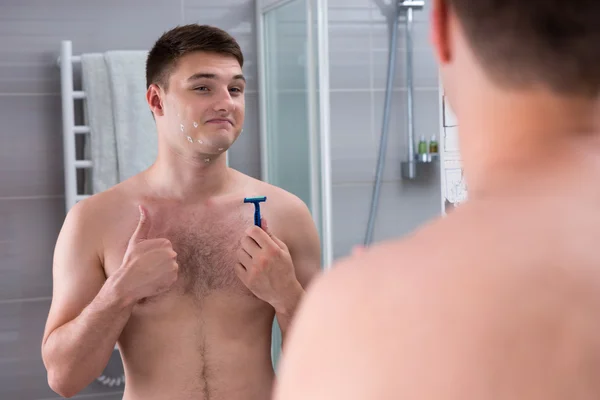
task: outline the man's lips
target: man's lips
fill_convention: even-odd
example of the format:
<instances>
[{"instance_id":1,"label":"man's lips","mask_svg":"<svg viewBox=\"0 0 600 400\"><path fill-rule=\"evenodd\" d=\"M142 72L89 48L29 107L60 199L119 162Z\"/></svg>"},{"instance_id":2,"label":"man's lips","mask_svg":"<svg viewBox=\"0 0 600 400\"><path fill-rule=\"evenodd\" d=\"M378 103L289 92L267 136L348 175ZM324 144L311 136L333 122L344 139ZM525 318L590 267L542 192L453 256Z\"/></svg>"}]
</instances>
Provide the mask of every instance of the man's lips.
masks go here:
<instances>
[{"instance_id":1,"label":"man's lips","mask_svg":"<svg viewBox=\"0 0 600 400\"><path fill-rule=\"evenodd\" d=\"M233 125L233 123L231 120L224 118L216 118L214 119L208 120L207 123L216 124L228 124Z\"/></svg>"}]
</instances>

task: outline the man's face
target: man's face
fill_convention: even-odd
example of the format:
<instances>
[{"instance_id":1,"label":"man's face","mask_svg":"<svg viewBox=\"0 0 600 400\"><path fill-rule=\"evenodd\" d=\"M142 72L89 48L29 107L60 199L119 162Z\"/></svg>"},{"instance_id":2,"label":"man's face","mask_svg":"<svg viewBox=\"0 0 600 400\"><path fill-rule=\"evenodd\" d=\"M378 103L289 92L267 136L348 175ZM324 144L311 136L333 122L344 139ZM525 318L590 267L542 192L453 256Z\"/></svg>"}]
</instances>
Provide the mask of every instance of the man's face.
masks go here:
<instances>
[{"instance_id":1,"label":"man's face","mask_svg":"<svg viewBox=\"0 0 600 400\"><path fill-rule=\"evenodd\" d=\"M207 155L217 155L223 153L235 142L243 127L245 112L245 82L240 65L235 57L213 53L195 52L186 55L177 61L175 68L169 78L169 85L163 102L166 133L169 137L169 141L178 147L188 148L192 152Z\"/></svg>"}]
</instances>

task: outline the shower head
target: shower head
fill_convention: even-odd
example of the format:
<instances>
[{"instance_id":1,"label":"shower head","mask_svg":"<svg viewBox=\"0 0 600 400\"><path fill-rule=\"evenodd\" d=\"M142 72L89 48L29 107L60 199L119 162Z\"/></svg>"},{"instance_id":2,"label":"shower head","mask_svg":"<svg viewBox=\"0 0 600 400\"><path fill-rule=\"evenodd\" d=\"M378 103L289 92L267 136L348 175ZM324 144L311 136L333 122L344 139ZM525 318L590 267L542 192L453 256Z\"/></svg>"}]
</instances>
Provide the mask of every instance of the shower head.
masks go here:
<instances>
[{"instance_id":1,"label":"shower head","mask_svg":"<svg viewBox=\"0 0 600 400\"><path fill-rule=\"evenodd\" d=\"M425 6L425 1L423 0L398 0L398 6L401 8L417 10L422 10Z\"/></svg>"}]
</instances>

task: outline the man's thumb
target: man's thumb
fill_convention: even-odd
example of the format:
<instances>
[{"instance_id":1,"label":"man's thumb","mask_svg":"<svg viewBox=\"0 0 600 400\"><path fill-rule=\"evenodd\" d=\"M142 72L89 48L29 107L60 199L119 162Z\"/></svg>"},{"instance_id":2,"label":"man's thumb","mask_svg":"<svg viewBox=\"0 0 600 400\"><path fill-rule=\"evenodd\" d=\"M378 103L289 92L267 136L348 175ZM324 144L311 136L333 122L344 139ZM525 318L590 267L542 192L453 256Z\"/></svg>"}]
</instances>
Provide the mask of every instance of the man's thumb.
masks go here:
<instances>
[{"instance_id":1,"label":"man's thumb","mask_svg":"<svg viewBox=\"0 0 600 400\"><path fill-rule=\"evenodd\" d=\"M150 222L145 208L141 205L139 205L140 218L139 219L138 225L136 229L131 238L131 242L137 242L146 239L149 232L150 226Z\"/></svg>"}]
</instances>

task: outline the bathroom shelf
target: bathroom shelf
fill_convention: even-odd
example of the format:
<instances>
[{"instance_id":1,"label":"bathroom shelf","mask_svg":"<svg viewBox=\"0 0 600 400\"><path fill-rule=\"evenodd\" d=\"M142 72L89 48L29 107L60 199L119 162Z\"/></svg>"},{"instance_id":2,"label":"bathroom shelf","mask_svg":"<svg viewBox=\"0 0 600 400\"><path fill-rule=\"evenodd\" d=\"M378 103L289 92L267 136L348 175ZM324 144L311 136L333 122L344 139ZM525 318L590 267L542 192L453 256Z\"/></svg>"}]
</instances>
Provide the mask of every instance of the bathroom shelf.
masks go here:
<instances>
[{"instance_id":1,"label":"bathroom shelf","mask_svg":"<svg viewBox=\"0 0 600 400\"><path fill-rule=\"evenodd\" d=\"M428 161L415 160L411 161L405 161L401 163L401 172L403 180L417 180L429 177L437 173L440 167L440 159Z\"/></svg>"}]
</instances>

